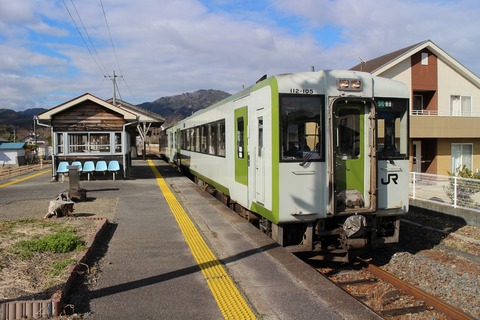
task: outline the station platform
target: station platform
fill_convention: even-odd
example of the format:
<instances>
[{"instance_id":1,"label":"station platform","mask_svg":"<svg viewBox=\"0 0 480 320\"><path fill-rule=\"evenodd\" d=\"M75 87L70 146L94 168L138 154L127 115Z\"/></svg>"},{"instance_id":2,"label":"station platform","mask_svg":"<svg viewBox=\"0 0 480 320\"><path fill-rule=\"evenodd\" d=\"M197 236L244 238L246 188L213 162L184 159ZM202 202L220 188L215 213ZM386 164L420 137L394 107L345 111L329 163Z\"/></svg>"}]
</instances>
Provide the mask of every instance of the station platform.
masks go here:
<instances>
[{"instance_id":1,"label":"station platform","mask_svg":"<svg viewBox=\"0 0 480 320\"><path fill-rule=\"evenodd\" d=\"M95 286L89 293L90 313L84 317L90 319L381 319L379 316L284 249L165 162L157 158L146 160L134 160L131 177L125 180L109 181L101 180L82 183L82 187L88 189L88 195L110 195L118 199L112 220L116 227L108 244L108 249L99 266L100 270ZM62 188L59 183L50 183L50 188ZM48 174L34 179L49 179ZM38 188L39 183L28 182ZM31 191L31 196L41 191Z\"/></svg>"}]
</instances>

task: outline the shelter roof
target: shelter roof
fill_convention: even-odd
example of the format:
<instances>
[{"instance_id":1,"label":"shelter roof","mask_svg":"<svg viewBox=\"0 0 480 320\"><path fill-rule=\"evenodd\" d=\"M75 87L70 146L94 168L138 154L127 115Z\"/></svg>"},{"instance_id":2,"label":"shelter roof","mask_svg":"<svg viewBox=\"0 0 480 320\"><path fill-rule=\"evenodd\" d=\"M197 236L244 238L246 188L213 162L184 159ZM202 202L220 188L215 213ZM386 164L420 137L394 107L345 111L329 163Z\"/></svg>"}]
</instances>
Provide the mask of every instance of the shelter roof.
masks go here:
<instances>
[{"instance_id":1,"label":"shelter roof","mask_svg":"<svg viewBox=\"0 0 480 320\"><path fill-rule=\"evenodd\" d=\"M91 101L101 106L111 110L122 115L127 122L133 122L137 120L138 114L130 110L124 108L120 106L116 106L89 93L85 93L85 94L66 102L52 108L42 113L37 116L39 120L43 120L50 121L53 116L63 111L86 101Z\"/></svg>"},{"instance_id":2,"label":"shelter roof","mask_svg":"<svg viewBox=\"0 0 480 320\"><path fill-rule=\"evenodd\" d=\"M138 121L142 123L142 122L151 123L151 126L155 127L159 127L165 122L165 118L153 112L137 106L124 101L119 99L115 99L115 105L130 111L138 115L139 116ZM105 100L113 105L113 98L109 98L111 99Z\"/></svg>"}]
</instances>

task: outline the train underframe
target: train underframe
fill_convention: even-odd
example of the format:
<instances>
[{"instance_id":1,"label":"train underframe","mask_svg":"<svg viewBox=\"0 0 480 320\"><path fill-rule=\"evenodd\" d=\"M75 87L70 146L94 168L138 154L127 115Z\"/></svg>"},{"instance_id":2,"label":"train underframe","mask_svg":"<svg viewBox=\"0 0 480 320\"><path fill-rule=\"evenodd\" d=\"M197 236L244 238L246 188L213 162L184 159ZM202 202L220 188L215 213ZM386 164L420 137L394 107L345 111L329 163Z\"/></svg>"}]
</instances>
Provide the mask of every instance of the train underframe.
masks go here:
<instances>
[{"instance_id":1,"label":"train underframe","mask_svg":"<svg viewBox=\"0 0 480 320\"><path fill-rule=\"evenodd\" d=\"M361 255L368 255L368 251L382 244L399 242L400 216L379 216L375 214L359 215L352 214L348 215L327 216L327 218L304 223L280 224L275 224L254 212L250 211L198 178L192 177L195 182L239 215L250 222L283 247L293 253L300 253L308 255L310 259L340 262L349 262Z\"/></svg>"}]
</instances>

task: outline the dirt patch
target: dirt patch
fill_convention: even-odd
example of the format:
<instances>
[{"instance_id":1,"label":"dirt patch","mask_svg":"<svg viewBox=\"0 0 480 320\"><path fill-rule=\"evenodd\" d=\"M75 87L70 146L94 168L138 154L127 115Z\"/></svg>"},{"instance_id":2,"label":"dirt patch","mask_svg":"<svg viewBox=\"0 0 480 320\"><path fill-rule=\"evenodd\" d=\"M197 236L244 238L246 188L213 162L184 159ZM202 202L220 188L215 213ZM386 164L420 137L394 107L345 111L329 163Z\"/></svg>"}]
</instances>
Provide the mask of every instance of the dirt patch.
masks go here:
<instances>
[{"instance_id":1,"label":"dirt patch","mask_svg":"<svg viewBox=\"0 0 480 320\"><path fill-rule=\"evenodd\" d=\"M71 217L43 219L48 207L49 200L28 200L16 201L0 206L0 302L15 300L36 299L49 299L54 292L63 287L70 275L70 268L82 258L87 249L64 253L36 252L28 257L20 257L15 251L15 246L21 241L37 238L55 233L60 228L69 228L83 241L86 247L92 241L100 223L104 222L100 219L91 219L102 217L106 218L111 222L114 218L118 197L89 199L85 202L79 202L74 205L74 213Z\"/></svg>"},{"instance_id":2,"label":"dirt patch","mask_svg":"<svg viewBox=\"0 0 480 320\"><path fill-rule=\"evenodd\" d=\"M0 206L0 220L7 220L23 218L43 218L48 211L49 203L51 199L32 199L28 200L17 200ZM104 217L111 221L113 220L118 201L118 197L106 197L102 198L87 198L87 201L75 203L73 217Z\"/></svg>"}]
</instances>

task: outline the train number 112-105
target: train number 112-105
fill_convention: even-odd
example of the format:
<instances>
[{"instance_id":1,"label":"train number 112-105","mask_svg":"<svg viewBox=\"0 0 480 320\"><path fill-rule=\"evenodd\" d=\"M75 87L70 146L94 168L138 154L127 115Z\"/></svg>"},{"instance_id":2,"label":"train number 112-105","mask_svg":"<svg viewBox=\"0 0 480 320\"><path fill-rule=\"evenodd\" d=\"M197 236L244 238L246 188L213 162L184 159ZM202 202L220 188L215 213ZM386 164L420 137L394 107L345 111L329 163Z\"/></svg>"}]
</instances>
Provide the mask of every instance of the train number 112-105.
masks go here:
<instances>
[{"instance_id":1,"label":"train number 112-105","mask_svg":"<svg viewBox=\"0 0 480 320\"><path fill-rule=\"evenodd\" d=\"M298 89L291 88L290 91L290 93L295 94L313 94L314 92L314 90L313 89L309 89L297 88Z\"/></svg>"}]
</instances>

